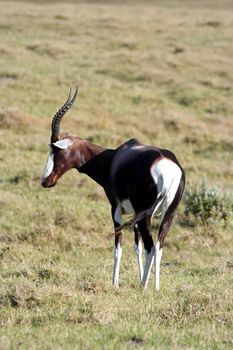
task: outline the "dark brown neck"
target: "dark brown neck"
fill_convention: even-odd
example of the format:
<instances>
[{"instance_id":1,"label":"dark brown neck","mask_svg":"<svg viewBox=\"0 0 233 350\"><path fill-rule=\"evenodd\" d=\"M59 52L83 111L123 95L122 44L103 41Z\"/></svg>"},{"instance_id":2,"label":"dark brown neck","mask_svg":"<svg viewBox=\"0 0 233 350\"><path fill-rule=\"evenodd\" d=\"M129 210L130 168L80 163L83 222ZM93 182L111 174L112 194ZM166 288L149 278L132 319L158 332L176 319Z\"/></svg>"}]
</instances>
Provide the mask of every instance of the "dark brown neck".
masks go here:
<instances>
[{"instance_id":1,"label":"dark brown neck","mask_svg":"<svg viewBox=\"0 0 233 350\"><path fill-rule=\"evenodd\" d=\"M99 146L90 143L85 140L79 149L81 155L80 158L84 160L80 162L77 168L79 172L84 173L90 177L104 188L107 186L109 179L110 168L115 151L110 149L105 149Z\"/></svg>"},{"instance_id":2,"label":"dark brown neck","mask_svg":"<svg viewBox=\"0 0 233 350\"><path fill-rule=\"evenodd\" d=\"M102 147L91 143L85 140L80 140L78 149L76 152L77 159L78 161L78 165L77 167L78 169L93 158L97 156L102 153L105 149Z\"/></svg>"}]
</instances>

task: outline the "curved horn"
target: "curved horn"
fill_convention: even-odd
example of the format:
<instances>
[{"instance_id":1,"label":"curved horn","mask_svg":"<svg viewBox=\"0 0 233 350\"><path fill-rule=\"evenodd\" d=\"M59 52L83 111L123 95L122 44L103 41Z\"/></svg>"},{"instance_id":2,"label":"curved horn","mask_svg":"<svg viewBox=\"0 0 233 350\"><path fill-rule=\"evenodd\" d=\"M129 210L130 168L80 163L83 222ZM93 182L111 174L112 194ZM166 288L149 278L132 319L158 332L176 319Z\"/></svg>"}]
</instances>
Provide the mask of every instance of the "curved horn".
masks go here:
<instances>
[{"instance_id":1,"label":"curved horn","mask_svg":"<svg viewBox=\"0 0 233 350\"><path fill-rule=\"evenodd\" d=\"M72 98L71 99L71 94L72 90L70 87L70 90L69 95L67 100L64 104L57 112L54 116L52 120L51 127L52 134L51 137L51 142L53 142L57 141L59 136L60 130L60 123L62 118L69 109L70 109L74 102L78 93L78 86L76 86L76 89L74 94Z\"/></svg>"}]
</instances>

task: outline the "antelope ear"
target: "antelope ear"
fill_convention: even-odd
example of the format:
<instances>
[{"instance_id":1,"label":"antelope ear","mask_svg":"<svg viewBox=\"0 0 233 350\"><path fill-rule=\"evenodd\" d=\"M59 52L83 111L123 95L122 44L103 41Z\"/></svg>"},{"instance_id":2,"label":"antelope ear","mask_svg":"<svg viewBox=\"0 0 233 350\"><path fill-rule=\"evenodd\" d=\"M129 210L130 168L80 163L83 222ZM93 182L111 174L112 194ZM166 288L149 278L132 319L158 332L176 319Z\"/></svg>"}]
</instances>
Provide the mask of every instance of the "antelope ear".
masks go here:
<instances>
[{"instance_id":1,"label":"antelope ear","mask_svg":"<svg viewBox=\"0 0 233 350\"><path fill-rule=\"evenodd\" d=\"M62 149L66 149L74 142L71 139L67 138L66 139L60 140L53 143L54 146L59 148Z\"/></svg>"}]
</instances>

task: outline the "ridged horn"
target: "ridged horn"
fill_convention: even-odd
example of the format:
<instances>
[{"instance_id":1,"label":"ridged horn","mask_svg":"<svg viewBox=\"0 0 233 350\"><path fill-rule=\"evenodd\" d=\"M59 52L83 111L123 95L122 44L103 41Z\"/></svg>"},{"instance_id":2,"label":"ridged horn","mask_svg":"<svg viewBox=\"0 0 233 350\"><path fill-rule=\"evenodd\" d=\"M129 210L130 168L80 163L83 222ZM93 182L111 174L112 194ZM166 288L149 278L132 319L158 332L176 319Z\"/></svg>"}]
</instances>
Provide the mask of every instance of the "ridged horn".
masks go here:
<instances>
[{"instance_id":1,"label":"ridged horn","mask_svg":"<svg viewBox=\"0 0 233 350\"><path fill-rule=\"evenodd\" d=\"M74 94L72 98L71 97L72 90L70 87L70 90L69 95L67 100L64 104L57 112L54 116L52 120L51 127L52 134L51 135L51 142L56 142L58 139L60 132L60 123L62 119L66 112L70 109L74 102L77 96L78 92L78 86L76 86L76 89Z\"/></svg>"}]
</instances>

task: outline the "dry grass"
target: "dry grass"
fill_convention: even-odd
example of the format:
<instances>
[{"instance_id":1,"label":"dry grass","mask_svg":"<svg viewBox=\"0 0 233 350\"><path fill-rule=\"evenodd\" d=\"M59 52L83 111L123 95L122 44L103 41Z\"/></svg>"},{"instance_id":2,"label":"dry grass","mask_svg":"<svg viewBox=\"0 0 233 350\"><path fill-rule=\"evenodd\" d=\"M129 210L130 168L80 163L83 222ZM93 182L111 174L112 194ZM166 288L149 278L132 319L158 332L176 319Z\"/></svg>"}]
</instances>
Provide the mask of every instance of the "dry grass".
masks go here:
<instances>
[{"instance_id":1,"label":"dry grass","mask_svg":"<svg viewBox=\"0 0 233 350\"><path fill-rule=\"evenodd\" d=\"M192 228L183 225L183 206L167 239L161 270L162 291L154 294L152 278L148 291L143 292L138 285L138 273L133 252L131 233L125 232L120 290L114 290L111 285L112 261L112 242L106 239L112 229L109 206L101 189L89 179L75 172L68 173L55 188L47 191L40 188L39 181L47 154L50 134L49 126L52 115L65 99L70 85L79 84L79 99L62 124L63 129L107 147L113 147L134 136L142 142L172 149L184 165L189 184L195 185L204 178L228 193L232 193L233 70L232 65L233 14L230 2L214 2L197 2L192 1L156 2L141 2L136 6L115 4L61 3L47 6L5 1L1 2L0 25L0 194L0 309L0 349L113 349L118 348L171 349L230 349L232 345L232 226L198 225Z\"/></svg>"}]
</instances>

